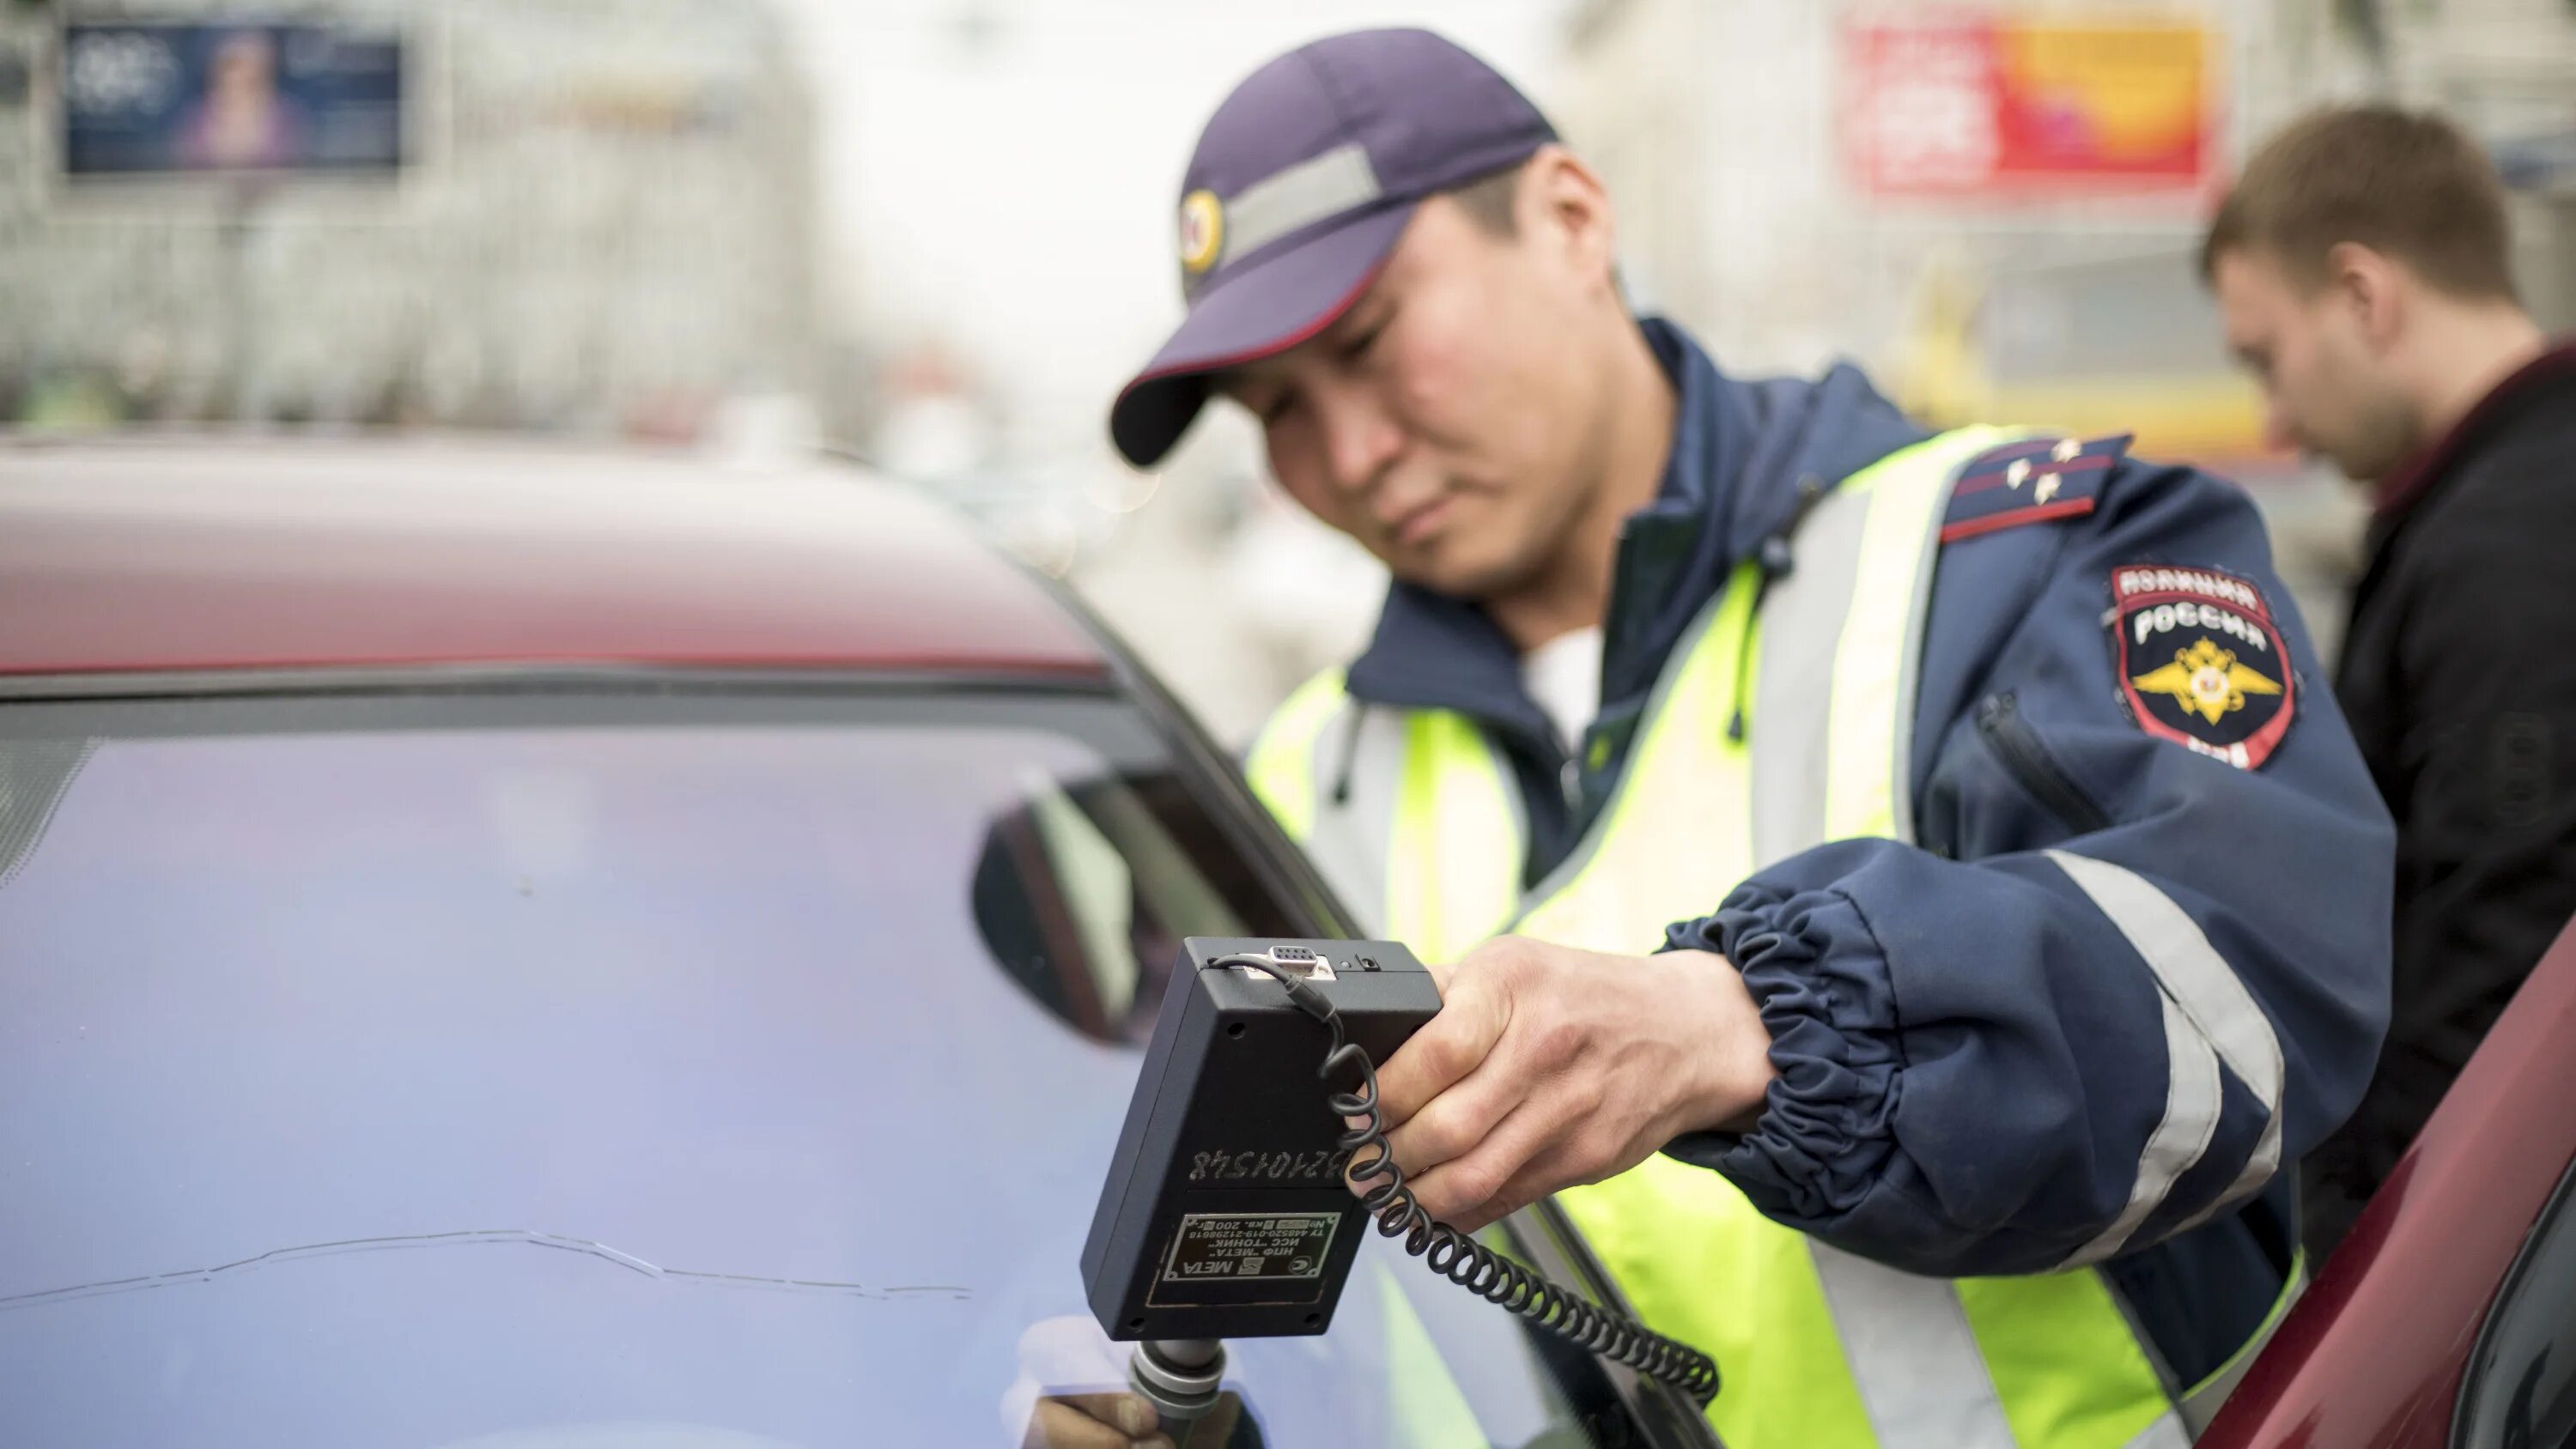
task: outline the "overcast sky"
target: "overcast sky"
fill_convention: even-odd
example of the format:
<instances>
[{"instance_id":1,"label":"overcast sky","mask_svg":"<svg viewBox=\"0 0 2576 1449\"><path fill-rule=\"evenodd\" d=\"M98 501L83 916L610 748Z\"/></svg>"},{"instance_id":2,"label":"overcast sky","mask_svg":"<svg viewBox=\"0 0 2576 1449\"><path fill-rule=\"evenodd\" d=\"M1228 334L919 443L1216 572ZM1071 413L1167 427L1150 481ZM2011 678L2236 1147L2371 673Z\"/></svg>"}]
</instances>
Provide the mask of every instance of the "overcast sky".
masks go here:
<instances>
[{"instance_id":1,"label":"overcast sky","mask_svg":"<svg viewBox=\"0 0 2576 1449\"><path fill-rule=\"evenodd\" d=\"M1145 359L1179 315L1173 238L1177 186L1200 122L1237 80L1271 56L1317 35L1372 24L1429 24L1486 57L1544 102L1568 0L1438 0L1409 4L1328 0L780 0L802 30L821 115L827 262L843 320L867 324L880 337L942 332L1029 410L1074 420L1101 407L1130 369Z\"/></svg>"}]
</instances>

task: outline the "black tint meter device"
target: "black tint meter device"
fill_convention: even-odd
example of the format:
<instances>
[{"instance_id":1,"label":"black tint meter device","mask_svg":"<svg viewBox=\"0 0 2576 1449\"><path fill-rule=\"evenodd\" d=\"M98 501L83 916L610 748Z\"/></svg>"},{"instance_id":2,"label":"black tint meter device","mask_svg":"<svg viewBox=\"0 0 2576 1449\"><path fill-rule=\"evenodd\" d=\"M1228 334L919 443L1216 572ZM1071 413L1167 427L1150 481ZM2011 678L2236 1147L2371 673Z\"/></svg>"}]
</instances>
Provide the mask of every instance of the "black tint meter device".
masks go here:
<instances>
[{"instance_id":1,"label":"black tint meter device","mask_svg":"<svg viewBox=\"0 0 2576 1449\"><path fill-rule=\"evenodd\" d=\"M1544 1330L1708 1401L1719 1385L1716 1365L1704 1354L1556 1285L1490 1245L1427 1216L1386 1151L1375 1070L1441 1008L1436 981L1405 947L1391 942L1193 938L1184 940L1080 1261L1089 1305L1111 1340L1139 1342L1130 1381L1170 1421L1202 1415L1223 1378L1223 1338L1314 1335L1327 1331L1364 1235L1374 1229L1448 1279Z\"/></svg>"},{"instance_id":2,"label":"black tint meter device","mask_svg":"<svg viewBox=\"0 0 2576 1449\"><path fill-rule=\"evenodd\" d=\"M1114 1341L1289 1336L1321 1333L1329 1325L1368 1220L1343 1177L1353 1152L1339 1143L1347 1128L1327 1107L1318 1069L1328 1039L1315 1018L1292 1003L1282 980L1251 965L1219 963L1247 956L1290 974L1324 997L1351 1042L1382 1062L1440 1009L1432 975L1401 945L1382 942L1192 938L1183 943L1080 1262L1091 1310Z\"/></svg>"}]
</instances>

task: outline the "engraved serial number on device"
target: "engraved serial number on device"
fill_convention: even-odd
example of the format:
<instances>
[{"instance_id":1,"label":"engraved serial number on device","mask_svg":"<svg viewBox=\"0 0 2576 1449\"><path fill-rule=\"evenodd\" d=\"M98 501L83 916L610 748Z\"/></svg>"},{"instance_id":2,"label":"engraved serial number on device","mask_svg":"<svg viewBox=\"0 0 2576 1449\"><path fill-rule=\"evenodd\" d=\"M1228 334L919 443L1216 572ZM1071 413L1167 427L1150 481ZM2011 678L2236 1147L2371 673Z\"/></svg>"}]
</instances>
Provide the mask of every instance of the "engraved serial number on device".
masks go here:
<instances>
[{"instance_id":1,"label":"engraved serial number on device","mask_svg":"<svg viewBox=\"0 0 2576 1449\"><path fill-rule=\"evenodd\" d=\"M1226 1151L1201 1151L1192 1157L1189 1182L1339 1182L1352 1156L1351 1152L1326 1149L1302 1152Z\"/></svg>"}]
</instances>

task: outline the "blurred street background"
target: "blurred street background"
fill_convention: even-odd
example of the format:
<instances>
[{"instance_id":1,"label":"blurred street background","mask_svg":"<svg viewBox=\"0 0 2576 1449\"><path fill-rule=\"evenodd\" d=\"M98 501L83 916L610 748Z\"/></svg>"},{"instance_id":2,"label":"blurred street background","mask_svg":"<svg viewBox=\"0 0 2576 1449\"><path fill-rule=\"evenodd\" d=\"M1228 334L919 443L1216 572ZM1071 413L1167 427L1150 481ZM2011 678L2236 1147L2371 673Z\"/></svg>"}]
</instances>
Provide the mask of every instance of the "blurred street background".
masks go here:
<instances>
[{"instance_id":1,"label":"blurred street background","mask_svg":"<svg viewBox=\"0 0 2576 1449\"><path fill-rule=\"evenodd\" d=\"M1371 561L1300 517L1269 487L1251 427L1217 409L1157 475L1130 473L1107 445L1106 403L1177 318L1176 186L1200 121L1249 68L1308 37L1361 24L1428 23L1486 56L1525 87L1610 182L1639 305L1683 320L1735 372L1808 371L1847 355L1922 417L2140 433L2137 450L2233 475L2262 503L2311 623L2332 632L2362 510L2340 480L2263 449L2257 396L2230 368L2192 263L2200 226L2238 160L2272 127L2315 102L2375 95L2447 110L2490 147L2515 191L2522 286L2544 326L2576 327L2576 0L1445 0L1260 6L1185 0L0 0L0 424L31 429L502 430L706 452L748 469L828 447L954 500L1022 558L1086 596L1229 744L1312 669L1347 656L1374 619L1382 579Z\"/></svg>"}]
</instances>

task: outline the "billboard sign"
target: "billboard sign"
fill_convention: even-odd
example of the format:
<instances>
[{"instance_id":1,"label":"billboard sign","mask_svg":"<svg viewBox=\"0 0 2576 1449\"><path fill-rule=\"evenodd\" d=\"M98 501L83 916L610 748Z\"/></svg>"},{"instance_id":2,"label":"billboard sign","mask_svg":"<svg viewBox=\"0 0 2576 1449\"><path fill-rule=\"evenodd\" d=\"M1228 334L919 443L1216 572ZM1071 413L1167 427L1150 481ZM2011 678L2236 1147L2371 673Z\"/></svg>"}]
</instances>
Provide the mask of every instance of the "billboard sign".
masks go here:
<instances>
[{"instance_id":1,"label":"billboard sign","mask_svg":"<svg viewBox=\"0 0 2576 1449\"><path fill-rule=\"evenodd\" d=\"M1841 148L1846 166L1861 189L1875 196L2015 201L2146 192L2197 193L2211 183L2218 157L2216 38L2199 22L2142 20L2095 24L2019 18L2009 12L1941 11L1918 18L1851 17L1843 26L1840 67L1843 80Z\"/></svg>"},{"instance_id":2,"label":"billboard sign","mask_svg":"<svg viewBox=\"0 0 2576 1449\"><path fill-rule=\"evenodd\" d=\"M325 23L249 22L221 24L75 23L64 26L60 83L62 160L69 177L263 173L389 174L403 162L403 48L392 30Z\"/></svg>"}]
</instances>

